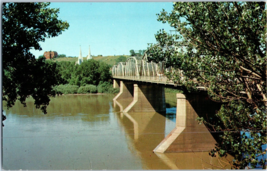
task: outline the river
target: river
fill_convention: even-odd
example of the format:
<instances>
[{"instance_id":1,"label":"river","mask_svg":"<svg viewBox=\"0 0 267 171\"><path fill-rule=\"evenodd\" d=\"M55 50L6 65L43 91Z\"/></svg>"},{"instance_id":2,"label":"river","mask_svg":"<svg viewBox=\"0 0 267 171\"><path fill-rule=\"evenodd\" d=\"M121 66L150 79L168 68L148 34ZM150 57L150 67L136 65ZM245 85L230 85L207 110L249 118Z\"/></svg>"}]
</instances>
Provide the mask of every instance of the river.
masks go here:
<instances>
[{"instance_id":1,"label":"river","mask_svg":"<svg viewBox=\"0 0 267 171\"><path fill-rule=\"evenodd\" d=\"M170 169L224 169L229 166L222 159L210 157L207 152L168 153L160 154L153 153L153 150L175 126L175 108L167 108L167 114L163 115L158 113L140 113L124 114L120 113L120 104L113 103L113 99L114 95L64 95L51 98L50 104L47 109L48 113L45 115L39 110L35 109L33 99L27 99L27 108L18 102L13 107L8 110L4 107L4 113L7 117L3 129L3 169L10 170L75 170L100 170L104 169L111 170L126 170L161 169L165 170ZM170 103L176 102L175 96L166 96L166 101Z\"/></svg>"}]
</instances>

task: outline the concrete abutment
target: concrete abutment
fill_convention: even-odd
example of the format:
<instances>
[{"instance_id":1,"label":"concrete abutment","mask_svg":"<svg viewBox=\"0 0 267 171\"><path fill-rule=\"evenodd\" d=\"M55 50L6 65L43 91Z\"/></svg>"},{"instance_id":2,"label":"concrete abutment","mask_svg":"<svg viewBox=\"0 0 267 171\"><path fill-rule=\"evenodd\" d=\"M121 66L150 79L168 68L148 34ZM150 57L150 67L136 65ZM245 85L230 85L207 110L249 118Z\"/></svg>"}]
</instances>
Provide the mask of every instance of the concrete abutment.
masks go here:
<instances>
[{"instance_id":1,"label":"concrete abutment","mask_svg":"<svg viewBox=\"0 0 267 171\"><path fill-rule=\"evenodd\" d=\"M120 87L119 83L120 84L118 80L114 79L113 80L113 88L119 88Z\"/></svg>"},{"instance_id":2,"label":"concrete abutment","mask_svg":"<svg viewBox=\"0 0 267 171\"><path fill-rule=\"evenodd\" d=\"M127 113L128 112L164 112L166 111L165 96L164 87L160 85L146 84L134 84L134 95L132 103L131 102L123 112Z\"/></svg>"},{"instance_id":3,"label":"concrete abutment","mask_svg":"<svg viewBox=\"0 0 267 171\"><path fill-rule=\"evenodd\" d=\"M199 116L189 101L184 94L177 94L177 99L176 122L176 126L161 142L153 151L158 153L173 152L186 152L209 151L215 147L216 142L211 133L204 124L199 125L195 119Z\"/></svg>"},{"instance_id":4,"label":"concrete abutment","mask_svg":"<svg viewBox=\"0 0 267 171\"><path fill-rule=\"evenodd\" d=\"M134 84L131 82L124 81L120 81L120 90L119 94L112 100L123 101L130 101L129 105L125 108L123 112L127 113L128 112L157 112L161 113L166 111L165 94L164 87L163 85L153 84ZM114 78L113 84L114 88L117 84L117 82Z\"/></svg>"},{"instance_id":5,"label":"concrete abutment","mask_svg":"<svg viewBox=\"0 0 267 171\"><path fill-rule=\"evenodd\" d=\"M203 96L203 94L188 94L186 95L178 93L176 96L177 100L176 113L176 123L175 127L160 143L153 151L158 153L175 152L186 152L209 151L214 148L216 142L213 136L214 136L212 132L210 132L204 124L200 125L197 123L196 119L198 116L202 117L203 115L208 116L214 115L215 111L219 109L220 105L217 105L216 109L212 108L216 105L209 101L207 97ZM165 93L164 89L164 85L138 82L140 84L134 84L134 82L128 81L120 81L120 93L112 100L118 101L122 104L120 108L123 110L121 112L128 115L128 113L135 113L137 114L145 112L156 112L161 113L166 112ZM117 83L116 80L112 83L115 87ZM141 132L136 126L136 132Z\"/></svg>"},{"instance_id":6,"label":"concrete abutment","mask_svg":"<svg viewBox=\"0 0 267 171\"><path fill-rule=\"evenodd\" d=\"M124 81L120 81L120 91L118 95L113 98L113 100L118 100L116 101L123 100L127 100L131 101L133 97L133 83ZM115 83L113 85L115 84L116 86L116 82L114 81Z\"/></svg>"}]
</instances>

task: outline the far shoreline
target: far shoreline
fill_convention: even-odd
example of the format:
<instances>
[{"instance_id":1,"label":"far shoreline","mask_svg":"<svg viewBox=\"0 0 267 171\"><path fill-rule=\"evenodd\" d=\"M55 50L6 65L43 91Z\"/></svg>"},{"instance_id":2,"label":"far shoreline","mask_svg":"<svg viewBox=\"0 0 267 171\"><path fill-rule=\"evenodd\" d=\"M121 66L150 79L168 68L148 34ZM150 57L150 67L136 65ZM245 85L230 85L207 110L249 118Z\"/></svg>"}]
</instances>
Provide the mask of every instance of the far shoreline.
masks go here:
<instances>
[{"instance_id":1,"label":"far shoreline","mask_svg":"<svg viewBox=\"0 0 267 171\"><path fill-rule=\"evenodd\" d=\"M115 94L109 93L90 93L84 94L80 94L76 93L78 94L65 94L57 95L55 96L69 95L113 95Z\"/></svg>"}]
</instances>

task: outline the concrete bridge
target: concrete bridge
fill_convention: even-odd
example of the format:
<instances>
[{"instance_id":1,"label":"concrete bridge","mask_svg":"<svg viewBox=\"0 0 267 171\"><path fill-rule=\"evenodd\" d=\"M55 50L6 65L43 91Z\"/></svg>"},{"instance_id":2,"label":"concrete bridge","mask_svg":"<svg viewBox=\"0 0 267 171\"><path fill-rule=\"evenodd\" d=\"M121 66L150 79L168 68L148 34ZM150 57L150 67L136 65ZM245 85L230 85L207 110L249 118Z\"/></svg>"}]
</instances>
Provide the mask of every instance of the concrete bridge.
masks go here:
<instances>
[{"instance_id":1,"label":"concrete bridge","mask_svg":"<svg viewBox=\"0 0 267 171\"><path fill-rule=\"evenodd\" d=\"M173 82L173 81L167 79L164 73L171 72L178 72L182 81L184 80L182 71L178 70L174 70L171 68L166 68L164 62L155 63L153 62L147 62L146 55L142 59L138 59L135 57L131 57L125 62L121 62L117 65L113 66L112 70L113 82L113 87L115 88L119 87L121 92L112 100L120 102L116 104L125 104L120 106L122 114L128 117L132 121L134 125L138 123L133 117L129 117L129 113L137 113L144 112L151 113L156 112L164 114L166 110L165 95L164 87L178 87L182 88L182 86ZM170 152L185 152L208 151L214 148L216 141L215 142L216 135L213 135L211 131L204 125L198 125L196 118L199 116L205 116L209 118L215 114L220 107L220 104L216 104L209 99L205 92L201 94L177 94L176 127L152 150L159 153ZM135 132L137 137L140 130L135 125ZM198 89L205 90L205 87L199 85ZM205 98L206 107L202 104L204 101ZM207 106L216 106L216 108L210 108ZM139 126L140 129L143 126Z\"/></svg>"},{"instance_id":2,"label":"concrete bridge","mask_svg":"<svg viewBox=\"0 0 267 171\"><path fill-rule=\"evenodd\" d=\"M168 80L166 76L165 77L165 72L174 72L170 66L170 68L166 68L165 66L165 62L160 62L156 63L152 61L151 62L147 62L147 60L146 53L142 59L135 58L137 57L132 57L128 58L126 62L121 62L116 65L115 64L112 68L112 74L113 78L128 80L132 80L139 81L154 83L162 84L175 85L172 81ZM183 77L182 72L183 71L176 71L180 73L181 77Z\"/></svg>"},{"instance_id":3,"label":"concrete bridge","mask_svg":"<svg viewBox=\"0 0 267 171\"><path fill-rule=\"evenodd\" d=\"M123 129L127 138L128 147L131 152L135 154L137 153L146 169L158 169L162 170L173 169L177 170L180 169L188 169L211 168L211 165L220 166L220 158L216 158L209 156L208 152L202 152L207 151L200 147L208 146L212 147L214 144L213 139L209 131L205 130L203 125L201 126L197 124L191 123L197 116L192 109L188 108L186 114L188 119L186 128L179 134L172 133L173 136L177 136L168 147L164 153L157 151L156 147L165 139L169 139L170 134L166 136L170 129L170 123L175 121L166 118L171 115L165 115L155 112L135 112L123 113L123 111L129 104L125 101L120 101L114 100L114 110L117 112L116 119ZM203 110L202 107L207 111L206 107L211 105L215 108L219 107L215 105L208 99L205 99L205 104L201 106L196 106L200 96L196 95L194 99L189 101L200 114L206 112L204 111L199 112L199 110ZM176 131L181 128L179 125L174 128L172 132ZM187 99L192 99L188 95ZM208 109L212 112L211 108ZM190 163L196 163L193 165Z\"/></svg>"}]
</instances>

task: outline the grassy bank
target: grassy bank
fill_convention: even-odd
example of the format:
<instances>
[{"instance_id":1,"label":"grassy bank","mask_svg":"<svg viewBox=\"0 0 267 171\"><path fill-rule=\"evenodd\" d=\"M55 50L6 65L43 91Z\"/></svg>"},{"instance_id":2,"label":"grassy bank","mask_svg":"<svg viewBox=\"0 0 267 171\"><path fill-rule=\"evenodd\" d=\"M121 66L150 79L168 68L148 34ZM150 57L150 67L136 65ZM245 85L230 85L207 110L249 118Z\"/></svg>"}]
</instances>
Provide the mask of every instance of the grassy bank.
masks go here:
<instances>
[{"instance_id":1,"label":"grassy bank","mask_svg":"<svg viewBox=\"0 0 267 171\"><path fill-rule=\"evenodd\" d=\"M114 87L106 82L101 84L100 84L97 86L91 84L83 86L71 85L67 84L63 85L63 84L56 86L53 88L57 93L66 94L89 94L104 93L115 94L119 92L119 89L117 88L112 88Z\"/></svg>"},{"instance_id":2,"label":"grassy bank","mask_svg":"<svg viewBox=\"0 0 267 171\"><path fill-rule=\"evenodd\" d=\"M165 94L166 106L167 108L176 107L177 103L177 101L176 94L179 93L183 93L183 92L182 90L167 88L165 88Z\"/></svg>"},{"instance_id":3,"label":"grassy bank","mask_svg":"<svg viewBox=\"0 0 267 171\"><path fill-rule=\"evenodd\" d=\"M70 85L68 84L55 86L54 89L56 92L61 93L65 95L76 94L76 95L89 94L104 94L102 93L109 94L115 94L119 93L119 88L113 88L112 84L104 83L97 86L93 85L89 85L78 87L80 86L74 85ZM172 107L176 107L177 103L176 94L178 93L182 93L182 91L180 90L175 89L165 88L165 93L166 107L170 108Z\"/></svg>"},{"instance_id":4,"label":"grassy bank","mask_svg":"<svg viewBox=\"0 0 267 171\"><path fill-rule=\"evenodd\" d=\"M116 60L122 56L126 57L127 58L131 56L125 55L119 55L117 56L98 56L92 57L93 59L97 61L101 61L111 66L115 65L117 62ZM76 62L78 59L78 57L60 57L62 58L47 59L48 60L60 62L63 61ZM84 61L88 59L85 56L83 59Z\"/></svg>"}]
</instances>

